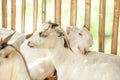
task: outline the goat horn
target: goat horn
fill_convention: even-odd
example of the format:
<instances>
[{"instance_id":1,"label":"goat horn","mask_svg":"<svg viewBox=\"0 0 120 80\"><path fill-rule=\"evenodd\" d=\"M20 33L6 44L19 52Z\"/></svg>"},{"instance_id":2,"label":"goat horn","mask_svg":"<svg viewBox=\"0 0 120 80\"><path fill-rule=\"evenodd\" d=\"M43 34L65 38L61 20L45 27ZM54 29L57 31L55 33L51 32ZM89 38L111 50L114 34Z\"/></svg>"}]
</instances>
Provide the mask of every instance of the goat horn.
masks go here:
<instances>
[{"instance_id":1,"label":"goat horn","mask_svg":"<svg viewBox=\"0 0 120 80\"><path fill-rule=\"evenodd\" d=\"M26 39L29 39L33 34L32 32L31 34L27 34L26 37Z\"/></svg>"},{"instance_id":2,"label":"goat horn","mask_svg":"<svg viewBox=\"0 0 120 80\"><path fill-rule=\"evenodd\" d=\"M0 44L7 43L15 33L16 32L13 33L6 38L5 37L4 42L3 40Z\"/></svg>"},{"instance_id":3,"label":"goat horn","mask_svg":"<svg viewBox=\"0 0 120 80\"><path fill-rule=\"evenodd\" d=\"M51 20L50 20L48 21L47 22L47 23L51 23Z\"/></svg>"}]
</instances>

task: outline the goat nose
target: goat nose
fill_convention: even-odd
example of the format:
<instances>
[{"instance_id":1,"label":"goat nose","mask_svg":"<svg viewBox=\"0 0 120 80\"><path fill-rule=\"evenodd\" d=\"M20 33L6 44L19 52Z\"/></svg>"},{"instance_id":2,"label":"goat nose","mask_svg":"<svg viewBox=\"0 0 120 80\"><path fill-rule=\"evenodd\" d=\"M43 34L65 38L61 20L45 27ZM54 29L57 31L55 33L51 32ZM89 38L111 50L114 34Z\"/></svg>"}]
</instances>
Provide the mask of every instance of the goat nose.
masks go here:
<instances>
[{"instance_id":1,"label":"goat nose","mask_svg":"<svg viewBox=\"0 0 120 80\"><path fill-rule=\"evenodd\" d=\"M33 48L34 46L30 41L26 44L30 47Z\"/></svg>"}]
</instances>

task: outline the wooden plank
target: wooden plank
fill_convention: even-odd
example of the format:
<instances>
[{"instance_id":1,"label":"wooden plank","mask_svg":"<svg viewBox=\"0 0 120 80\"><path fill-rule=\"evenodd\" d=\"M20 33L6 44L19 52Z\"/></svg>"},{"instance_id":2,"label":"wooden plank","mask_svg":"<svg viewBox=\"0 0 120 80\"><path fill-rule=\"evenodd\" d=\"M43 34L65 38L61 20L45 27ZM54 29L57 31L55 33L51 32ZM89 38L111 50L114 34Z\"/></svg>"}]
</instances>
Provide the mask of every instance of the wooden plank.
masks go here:
<instances>
[{"instance_id":1,"label":"wooden plank","mask_svg":"<svg viewBox=\"0 0 120 80\"><path fill-rule=\"evenodd\" d=\"M33 7L33 31L34 33L37 29L37 25L38 15L38 0L34 0L33 5L34 9Z\"/></svg>"},{"instance_id":2,"label":"wooden plank","mask_svg":"<svg viewBox=\"0 0 120 80\"><path fill-rule=\"evenodd\" d=\"M104 41L105 33L105 17L106 11L105 13L106 9L106 0L100 0L100 6L99 19L99 50L100 52L104 52L104 47L105 47L104 43L105 39Z\"/></svg>"},{"instance_id":3,"label":"wooden plank","mask_svg":"<svg viewBox=\"0 0 120 80\"><path fill-rule=\"evenodd\" d=\"M46 0L42 0L42 23L46 22Z\"/></svg>"},{"instance_id":4,"label":"wooden plank","mask_svg":"<svg viewBox=\"0 0 120 80\"><path fill-rule=\"evenodd\" d=\"M2 27L7 28L7 0L2 0L2 4L1 2L2 6Z\"/></svg>"},{"instance_id":5,"label":"wooden plank","mask_svg":"<svg viewBox=\"0 0 120 80\"><path fill-rule=\"evenodd\" d=\"M70 15L70 25L72 26L76 26L77 14L77 0L71 0L71 4Z\"/></svg>"},{"instance_id":6,"label":"wooden plank","mask_svg":"<svg viewBox=\"0 0 120 80\"><path fill-rule=\"evenodd\" d=\"M14 30L15 30L16 24L16 0L11 0L11 29Z\"/></svg>"},{"instance_id":7,"label":"wooden plank","mask_svg":"<svg viewBox=\"0 0 120 80\"><path fill-rule=\"evenodd\" d=\"M113 54L117 54L117 50L118 42L118 37L119 23L119 17L120 17L119 15L120 9L119 10L120 0L114 0L114 14L113 18L114 16L113 21L112 34L112 39L111 52Z\"/></svg>"},{"instance_id":8,"label":"wooden plank","mask_svg":"<svg viewBox=\"0 0 120 80\"><path fill-rule=\"evenodd\" d=\"M21 32L23 32L24 34L25 30L25 17L26 5L26 0L22 0L22 5L21 18Z\"/></svg>"},{"instance_id":9,"label":"wooden plank","mask_svg":"<svg viewBox=\"0 0 120 80\"><path fill-rule=\"evenodd\" d=\"M55 0L55 22L60 25L61 25L61 4L62 0Z\"/></svg>"},{"instance_id":10,"label":"wooden plank","mask_svg":"<svg viewBox=\"0 0 120 80\"><path fill-rule=\"evenodd\" d=\"M90 29L90 23L91 11L91 0L85 0L85 21L84 22L86 23L84 23L88 29L89 31Z\"/></svg>"}]
</instances>

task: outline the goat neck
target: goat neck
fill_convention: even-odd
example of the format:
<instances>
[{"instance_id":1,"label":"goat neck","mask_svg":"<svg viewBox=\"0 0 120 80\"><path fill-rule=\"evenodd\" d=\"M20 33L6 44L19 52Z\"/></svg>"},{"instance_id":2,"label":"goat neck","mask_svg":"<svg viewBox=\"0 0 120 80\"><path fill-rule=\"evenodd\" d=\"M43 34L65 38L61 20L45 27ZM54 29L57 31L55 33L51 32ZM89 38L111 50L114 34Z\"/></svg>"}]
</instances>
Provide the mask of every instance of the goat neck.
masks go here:
<instances>
[{"instance_id":1,"label":"goat neck","mask_svg":"<svg viewBox=\"0 0 120 80\"><path fill-rule=\"evenodd\" d=\"M50 49L52 55L51 56L52 61L56 68L57 70L65 61L66 63L66 59L67 61L71 56L75 56L74 55L70 49L68 48L63 47L63 45L62 45L60 43L56 44L57 45L53 48L55 49Z\"/></svg>"}]
</instances>

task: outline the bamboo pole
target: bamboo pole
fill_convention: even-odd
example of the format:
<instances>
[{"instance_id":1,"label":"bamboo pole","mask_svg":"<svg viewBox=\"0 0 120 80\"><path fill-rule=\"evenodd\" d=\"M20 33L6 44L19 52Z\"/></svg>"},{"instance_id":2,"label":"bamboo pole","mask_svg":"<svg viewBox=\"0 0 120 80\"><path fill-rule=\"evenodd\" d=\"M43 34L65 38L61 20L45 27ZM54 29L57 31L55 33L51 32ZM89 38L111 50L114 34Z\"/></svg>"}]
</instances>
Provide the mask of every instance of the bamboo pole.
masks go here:
<instances>
[{"instance_id":1,"label":"bamboo pole","mask_svg":"<svg viewBox=\"0 0 120 80\"><path fill-rule=\"evenodd\" d=\"M119 23L119 19L120 15L119 17L120 8L119 10L120 0L114 0L114 14L113 18L114 16L113 21L112 34L112 39L111 52L113 54L117 54L117 50L118 40L118 35Z\"/></svg>"},{"instance_id":2,"label":"bamboo pole","mask_svg":"<svg viewBox=\"0 0 120 80\"><path fill-rule=\"evenodd\" d=\"M11 29L14 30L15 30L16 24L16 0L11 0Z\"/></svg>"},{"instance_id":3,"label":"bamboo pole","mask_svg":"<svg viewBox=\"0 0 120 80\"><path fill-rule=\"evenodd\" d=\"M56 23L61 25L61 4L62 0L55 0L55 21Z\"/></svg>"},{"instance_id":4,"label":"bamboo pole","mask_svg":"<svg viewBox=\"0 0 120 80\"><path fill-rule=\"evenodd\" d=\"M105 29L105 17L106 11L105 13L106 9L106 0L100 0L100 6L99 19L99 50L100 52L104 52L104 47L105 47L104 43Z\"/></svg>"},{"instance_id":5,"label":"bamboo pole","mask_svg":"<svg viewBox=\"0 0 120 80\"><path fill-rule=\"evenodd\" d=\"M46 22L46 0L42 0L42 23Z\"/></svg>"},{"instance_id":6,"label":"bamboo pole","mask_svg":"<svg viewBox=\"0 0 120 80\"><path fill-rule=\"evenodd\" d=\"M21 20L21 32L23 32L24 34L25 30L25 17L26 5L26 0L22 0L22 7Z\"/></svg>"},{"instance_id":7,"label":"bamboo pole","mask_svg":"<svg viewBox=\"0 0 120 80\"><path fill-rule=\"evenodd\" d=\"M7 28L7 0L2 0L2 4L1 2L2 6L2 27Z\"/></svg>"},{"instance_id":8,"label":"bamboo pole","mask_svg":"<svg viewBox=\"0 0 120 80\"><path fill-rule=\"evenodd\" d=\"M85 26L89 29L87 30L90 30L90 23L91 11L91 0L85 0L85 22L84 20L85 24L84 22Z\"/></svg>"},{"instance_id":9,"label":"bamboo pole","mask_svg":"<svg viewBox=\"0 0 120 80\"><path fill-rule=\"evenodd\" d=\"M38 0L34 0L33 5L34 6L33 11L33 31L34 33L37 29L37 25L38 13Z\"/></svg>"},{"instance_id":10,"label":"bamboo pole","mask_svg":"<svg viewBox=\"0 0 120 80\"><path fill-rule=\"evenodd\" d=\"M77 0L71 0L71 4L70 15L70 25L72 26L76 26L77 16Z\"/></svg>"}]
</instances>

